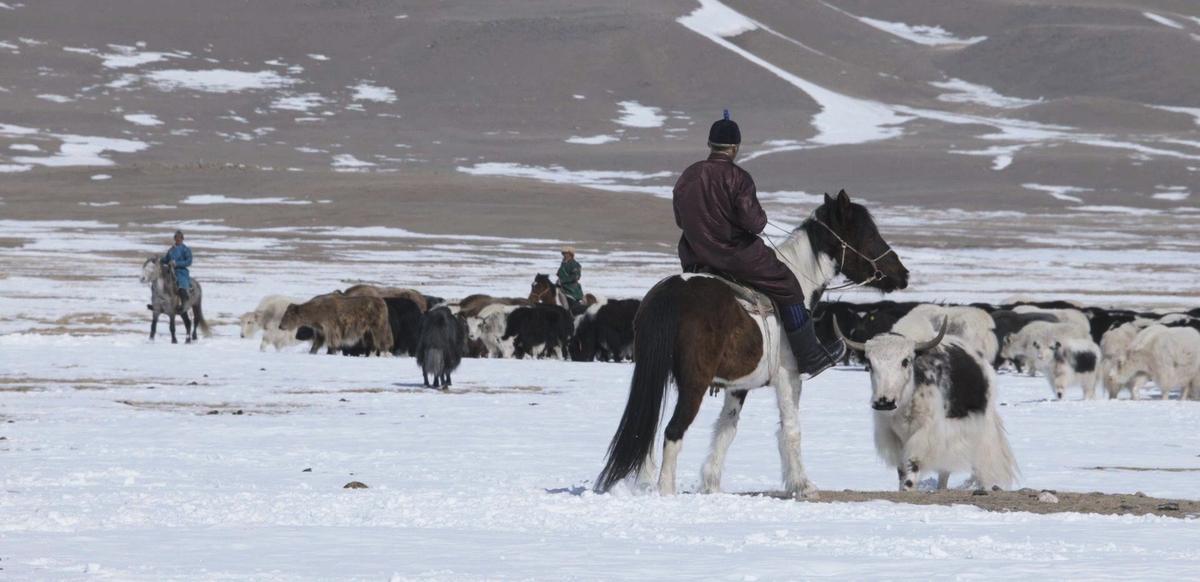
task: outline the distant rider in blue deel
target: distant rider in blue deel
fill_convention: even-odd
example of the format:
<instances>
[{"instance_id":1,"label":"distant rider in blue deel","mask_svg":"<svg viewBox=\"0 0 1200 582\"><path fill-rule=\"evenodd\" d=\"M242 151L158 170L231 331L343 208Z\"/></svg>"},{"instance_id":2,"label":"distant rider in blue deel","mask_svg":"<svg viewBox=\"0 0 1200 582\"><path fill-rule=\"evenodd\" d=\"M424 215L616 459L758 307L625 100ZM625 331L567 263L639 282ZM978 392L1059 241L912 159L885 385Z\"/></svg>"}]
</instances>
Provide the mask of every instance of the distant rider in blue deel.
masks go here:
<instances>
[{"instance_id":1,"label":"distant rider in blue deel","mask_svg":"<svg viewBox=\"0 0 1200 582\"><path fill-rule=\"evenodd\" d=\"M184 235L180 229L174 233L174 244L163 256L161 260L162 264L169 264L173 266L176 278L181 306L186 305L189 298L189 292L191 285L189 269L193 261L193 254L189 247L184 244Z\"/></svg>"}]
</instances>

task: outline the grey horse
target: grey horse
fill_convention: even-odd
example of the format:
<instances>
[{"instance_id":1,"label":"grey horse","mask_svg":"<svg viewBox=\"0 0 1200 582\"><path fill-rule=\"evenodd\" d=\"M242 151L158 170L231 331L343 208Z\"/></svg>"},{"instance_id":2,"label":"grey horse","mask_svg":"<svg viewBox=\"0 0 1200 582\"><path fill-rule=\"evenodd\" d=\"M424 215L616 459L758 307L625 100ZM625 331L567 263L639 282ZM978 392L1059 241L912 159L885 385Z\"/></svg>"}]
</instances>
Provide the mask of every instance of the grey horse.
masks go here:
<instances>
[{"instance_id":1,"label":"grey horse","mask_svg":"<svg viewBox=\"0 0 1200 582\"><path fill-rule=\"evenodd\" d=\"M177 290L177 282L172 264L161 264L161 256L155 255L145 261L142 268L141 282L151 288L151 303L146 307L154 313L149 336L152 341L155 337L159 316L164 313L168 314L172 343L177 343L175 331L175 315L180 315L185 327L185 342L189 343L197 338L196 329L202 330L207 338L212 335L202 312L202 292L200 284L194 277L191 281L191 287L187 303L182 305ZM194 313L195 327L187 313L189 309Z\"/></svg>"}]
</instances>

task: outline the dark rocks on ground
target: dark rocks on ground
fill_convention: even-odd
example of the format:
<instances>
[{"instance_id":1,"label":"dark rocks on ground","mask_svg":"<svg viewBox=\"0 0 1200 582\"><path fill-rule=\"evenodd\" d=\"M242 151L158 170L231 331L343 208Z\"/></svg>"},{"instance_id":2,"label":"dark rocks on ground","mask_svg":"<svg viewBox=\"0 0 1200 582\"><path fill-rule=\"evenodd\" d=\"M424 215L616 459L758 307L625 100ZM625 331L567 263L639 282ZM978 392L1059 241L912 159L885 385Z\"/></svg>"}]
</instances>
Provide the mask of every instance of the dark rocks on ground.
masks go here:
<instances>
[{"instance_id":1,"label":"dark rocks on ground","mask_svg":"<svg viewBox=\"0 0 1200 582\"><path fill-rule=\"evenodd\" d=\"M365 489L369 487L365 484L357 481L352 481L343 486L344 489Z\"/></svg>"}]
</instances>

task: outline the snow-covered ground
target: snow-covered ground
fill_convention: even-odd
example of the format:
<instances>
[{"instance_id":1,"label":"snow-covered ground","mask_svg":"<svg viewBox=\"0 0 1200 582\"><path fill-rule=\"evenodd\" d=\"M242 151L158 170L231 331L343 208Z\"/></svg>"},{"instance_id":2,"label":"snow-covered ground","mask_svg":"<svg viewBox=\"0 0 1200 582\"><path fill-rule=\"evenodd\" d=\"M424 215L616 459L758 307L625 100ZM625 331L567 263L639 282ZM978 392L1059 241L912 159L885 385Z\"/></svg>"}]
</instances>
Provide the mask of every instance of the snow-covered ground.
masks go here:
<instances>
[{"instance_id":1,"label":"snow-covered ground","mask_svg":"<svg viewBox=\"0 0 1200 582\"><path fill-rule=\"evenodd\" d=\"M815 504L728 495L635 496L624 492L599 497L589 492L626 398L631 365L542 361L467 360L448 394L425 389L412 359L311 356L297 352L258 352L258 341L238 339L233 319L269 292L308 296L360 280L409 284L448 298L482 291L512 295L524 293L534 272L554 267L557 241L421 234L395 229L235 229L214 222L183 225L198 258L192 274L205 284L205 307L217 335L189 346L147 341L146 291L136 280L142 256L165 249L165 225L115 225L97 222L1 222L9 244L0 247L0 531L0 578L157 580L452 579L764 579L937 577L1004 578L1045 574L1068 578L1176 579L1200 567L1200 530L1192 519L989 513L969 507L916 507L883 502ZM1068 491L1141 492L1161 497L1200 498L1198 473L1161 470L1198 467L1200 405L1174 401L1045 401L1050 393L1043 379L1003 375L999 387L1003 416L1028 487ZM919 282L957 298L1010 291L1013 284L980 281L1018 277L1037 293L1037 277L1068 264L1162 269L1161 298L1193 289L1194 246L1136 254L1045 245L1007 266L985 249L900 248ZM896 473L876 460L871 439L868 375L857 369L838 369L807 385L801 404L805 463L814 482L823 489L892 490ZM777 413L769 390L751 394L727 467L724 487L735 492L778 488ZM588 288L612 296L634 296L676 267L671 254L612 248L586 259ZM680 462L681 490L693 491L719 404L713 398L688 434ZM1095 296L1135 299L1144 281L1096 282ZM903 228L894 214L878 212L881 227ZM349 481L363 481L369 489L343 490ZM1080 233L1078 246L1100 245Z\"/></svg>"}]
</instances>

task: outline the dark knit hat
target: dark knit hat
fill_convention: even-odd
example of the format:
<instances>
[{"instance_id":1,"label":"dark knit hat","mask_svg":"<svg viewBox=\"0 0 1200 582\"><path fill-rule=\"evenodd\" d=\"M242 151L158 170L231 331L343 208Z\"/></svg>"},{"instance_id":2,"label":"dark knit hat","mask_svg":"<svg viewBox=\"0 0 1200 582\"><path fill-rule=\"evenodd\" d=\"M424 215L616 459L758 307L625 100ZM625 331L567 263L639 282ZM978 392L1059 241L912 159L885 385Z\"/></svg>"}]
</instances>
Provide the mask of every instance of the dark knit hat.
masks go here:
<instances>
[{"instance_id":1,"label":"dark knit hat","mask_svg":"<svg viewBox=\"0 0 1200 582\"><path fill-rule=\"evenodd\" d=\"M741 137L740 130L736 122L731 121L729 111L725 108L723 118L713 123L710 129L708 140L709 144L716 145L739 145L741 141Z\"/></svg>"}]
</instances>

